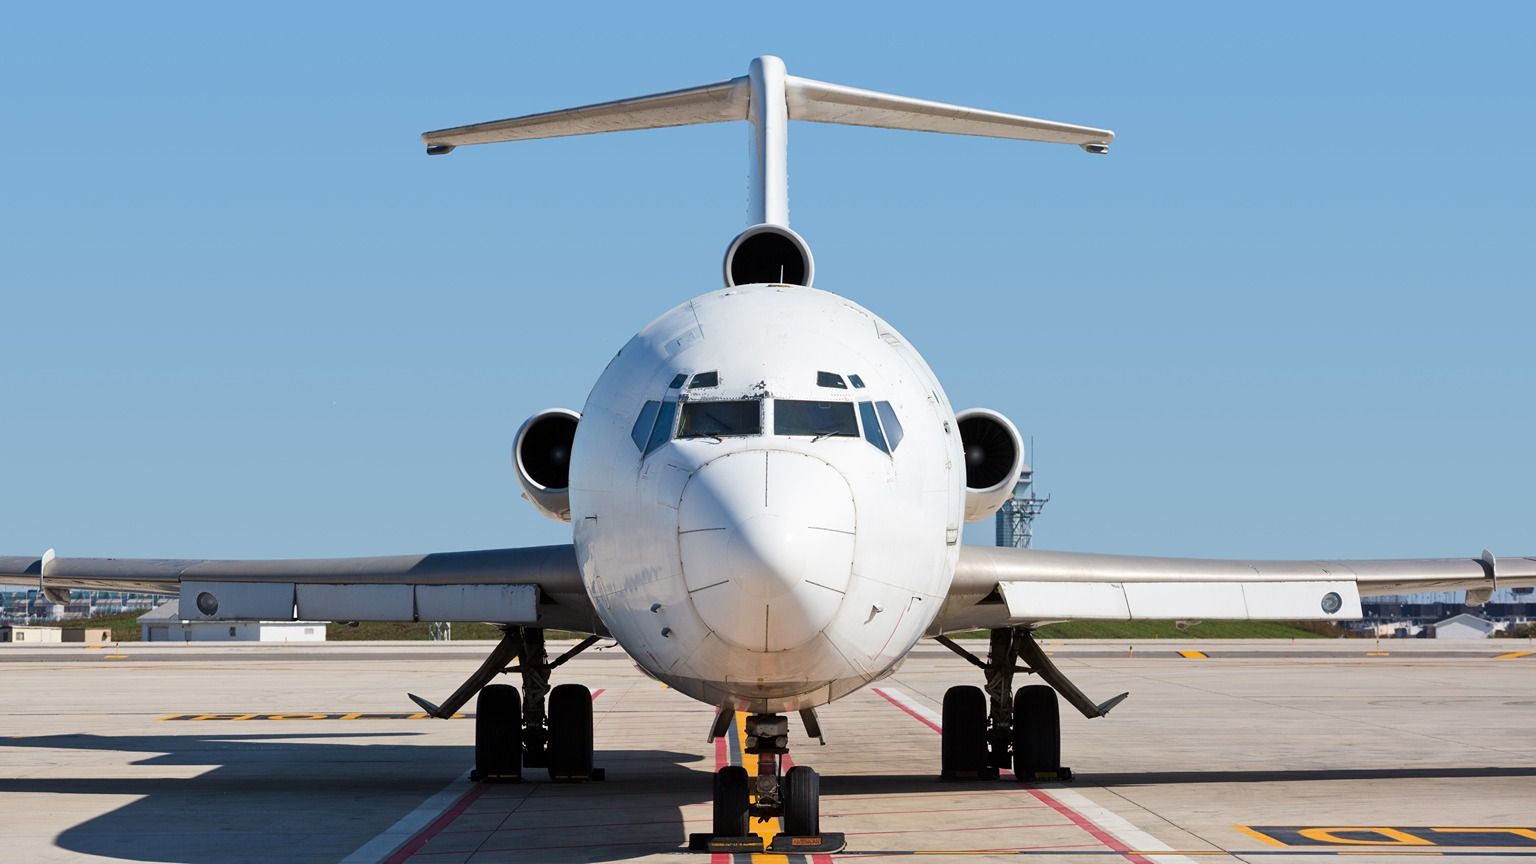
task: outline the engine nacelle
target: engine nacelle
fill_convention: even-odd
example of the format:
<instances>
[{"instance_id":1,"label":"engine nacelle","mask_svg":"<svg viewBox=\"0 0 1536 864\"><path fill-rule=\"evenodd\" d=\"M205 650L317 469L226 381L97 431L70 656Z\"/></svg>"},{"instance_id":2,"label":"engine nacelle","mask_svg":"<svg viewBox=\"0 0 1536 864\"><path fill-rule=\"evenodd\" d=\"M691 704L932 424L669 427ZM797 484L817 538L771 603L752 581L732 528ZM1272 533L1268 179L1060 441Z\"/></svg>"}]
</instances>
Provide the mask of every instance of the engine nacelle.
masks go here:
<instances>
[{"instance_id":1,"label":"engine nacelle","mask_svg":"<svg viewBox=\"0 0 1536 864\"><path fill-rule=\"evenodd\" d=\"M569 479L572 446L580 414L570 409L554 408L538 412L522 424L516 436L513 451L513 461L524 496L542 515L557 521L570 522Z\"/></svg>"},{"instance_id":2,"label":"engine nacelle","mask_svg":"<svg viewBox=\"0 0 1536 864\"><path fill-rule=\"evenodd\" d=\"M812 286L814 274L814 259L807 243L797 233L785 226L763 223L748 228L735 238L728 248L723 262L725 284L729 286L759 283L773 283Z\"/></svg>"},{"instance_id":3,"label":"engine nacelle","mask_svg":"<svg viewBox=\"0 0 1536 864\"><path fill-rule=\"evenodd\" d=\"M966 477L965 520L971 522L983 520L995 513L1008 500L1025 464L1025 449L1020 435L1016 428L1003 414L987 409L970 409L956 415L965 455Z\"/></svg>"}]
</instances>

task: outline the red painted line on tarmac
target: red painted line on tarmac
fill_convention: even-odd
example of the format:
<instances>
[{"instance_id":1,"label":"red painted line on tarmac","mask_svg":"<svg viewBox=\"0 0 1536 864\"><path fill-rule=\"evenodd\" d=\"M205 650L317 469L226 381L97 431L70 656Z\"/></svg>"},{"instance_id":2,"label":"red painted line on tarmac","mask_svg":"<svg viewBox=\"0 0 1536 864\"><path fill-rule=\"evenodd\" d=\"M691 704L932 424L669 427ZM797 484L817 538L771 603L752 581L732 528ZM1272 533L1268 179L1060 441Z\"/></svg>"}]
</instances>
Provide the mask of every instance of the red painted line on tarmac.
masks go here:
<instances>
[{"instance_id":1,"label":"red painted line on tarmac","mask_svg":"<svg viewBox=\"0 0 1536 864\"><path fill-rule=\"evenodd\" d=\"M1130 851L1118 840L1090 820L1041 790L1028 788L1029 793L1069 819L1104 845L1114 851L1133 864L1151 864L1150 859Z\"/></svg>"},{"instance_id":2,"label":"red painted line on tarmac","mask_svg":"<svg viewBox=\"0 0 1536 864\"><path fill-rule=\"evenodd\" d=\"M872 691L890 703L936 732L942 732L941 727L925 717L911 709L887 694L880 689L876 688Z\"/></svg>"},{"instance_id":3,"label":"red painted line on tarmac","mask_svg":"<svg viewBox=\"0 0 1536 864\"><path fill-rule=\"evenodd\" d=\"M464 811L488 789L487 784L477 783L447 810L385 860L385 864L402 864L459 817Z\"/></svg>"},{"instance_id":4,"label":"red painted line on tarmac","mask_svg":"<svg viewBox=\"0 0 1536 864\"><path fill-rule=\"evenodd\" d=\"M1129 850L1112 835L1086 817L1059 801L1042 790L1031 788L1025 788L1028 793L1068 819L1073 823L1084 830L1105 846L1133 864L1152 864L1150 859ZM877 688L873 688L873 692L936 732L942 732L941 727L901 703Z\"/></svg>"},{"instance_id":5,"label":"red painted line on tarmac","mask_svg":"<svg viewBox=\"0 0 1536 864\"><path fill-rule=\"evenodd\" d=\"M384 860L384 864L402 864L455 821L472 804L488 790L487 784L477 783L438 817ZM605 689L601 688L591 693L594 700L603 693Z\"/></svg>"}]
</instances>

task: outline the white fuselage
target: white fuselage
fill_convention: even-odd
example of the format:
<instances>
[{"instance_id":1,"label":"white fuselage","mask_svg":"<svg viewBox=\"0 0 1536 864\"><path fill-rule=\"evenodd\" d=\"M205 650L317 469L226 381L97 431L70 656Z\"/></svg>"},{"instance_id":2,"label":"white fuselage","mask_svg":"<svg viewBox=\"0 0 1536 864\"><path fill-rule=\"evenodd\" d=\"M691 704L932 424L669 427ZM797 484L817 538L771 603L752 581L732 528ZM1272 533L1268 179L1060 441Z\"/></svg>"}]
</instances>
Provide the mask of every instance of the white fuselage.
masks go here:
<instances>
[{"instance_id":1,"label":"white fuselage","mask_svg":"<svg viewBox=\"0 0 1536 864\"><path fill-rule=\"evenodd\" d=\"M953 575L959 548L965 479L964 458L952 408L934 375L916 351L887 323L850 301L815 288L750 284L710 292L665 313L633 337L602 373L583 410L571 453L570 502L576 552L587 589L603 623L648 673L700 701L758 712L786 712L825 704L891 672L937 614Z\"/></svg>"}]
</instances>

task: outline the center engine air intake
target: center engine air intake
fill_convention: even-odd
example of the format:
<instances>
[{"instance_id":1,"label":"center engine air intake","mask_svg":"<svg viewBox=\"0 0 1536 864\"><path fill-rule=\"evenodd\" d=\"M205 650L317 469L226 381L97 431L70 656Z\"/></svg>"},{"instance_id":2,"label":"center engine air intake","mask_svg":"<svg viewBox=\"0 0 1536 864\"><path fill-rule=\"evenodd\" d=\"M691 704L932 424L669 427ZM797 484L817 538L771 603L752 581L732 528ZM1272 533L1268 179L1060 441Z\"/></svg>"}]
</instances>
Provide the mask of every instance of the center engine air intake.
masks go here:
<instances>
[{"instance_id":1,"label":"center engine air intake","mask_svg":"<svg viewBox=\"0 0 1536 864\"><path fill-rule=\"evenodd\" d=\"M966 475L965 520L971 522L983 520L997 511L1008 499L1024 465L1025 452L1022 440L1015 426L1003 414L987 409L971 409L956 415L965 457Z\"/></svg>"},{"instance_id":2,"label":"center engine air intake","mask_svg":"<svg viewBox=\"0 0 1536 864\"><path fill-rule=\"evenodd\" d=\"M798 234L786 226L765 223L750 227L735 238L729 246L724 259L724 276L727 287L758 283L785 284L808 286L812 285L814 273L814 260L808 245Z\"/></svg>"},{"instance_id":3,"label":"center engine air intake","mask_svg":"<svg viewBox=\"0 0 1536 864\"><path fill-rule=\"evenodd\" d=\"M568 492L572 446L580 414L569 409L555 408L538 412L523 423L516 436L513 451L513 461L524 496L542 515L557 521L570 522L570 506Z\"/></svg>"}]
</instances>

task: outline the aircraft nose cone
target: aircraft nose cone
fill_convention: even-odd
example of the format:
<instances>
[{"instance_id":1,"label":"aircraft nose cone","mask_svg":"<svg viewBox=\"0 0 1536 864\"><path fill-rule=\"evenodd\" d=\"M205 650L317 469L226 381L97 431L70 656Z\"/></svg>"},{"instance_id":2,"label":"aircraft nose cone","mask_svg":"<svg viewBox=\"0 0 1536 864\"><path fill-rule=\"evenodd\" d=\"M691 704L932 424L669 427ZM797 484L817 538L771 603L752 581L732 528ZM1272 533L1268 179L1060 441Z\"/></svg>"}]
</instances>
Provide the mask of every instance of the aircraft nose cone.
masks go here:
<instances>
[{"instance_id":1,"label":"aircraft nose cone","mask_svg":"<svg viewBox=\"0 0 1536 864\"><path fill-rule=\"evenodd\" d=\"M793 518L767 512L747 517L730 531L725 565L726 571L736 580L741 591L759 601L770 601L791 591L806 572L806 533Z\"/></svg>"},{"instance_id":2,"label":"aircraft nose cone","mask_svg":"<svg viewBox=\"0 0 1536 864\"><path fill-rule=\"evenodd\" d=\"M704 621L720 638L736 646L756 651L785 651L811 640L831 621L847 588L853 561L855 517L851 490L840 472L820 459L786 451L753 451L724 456L701 467L688 482L679 505L679 542L684 574L692 603Z\"/></svg>"}]
</instances>

